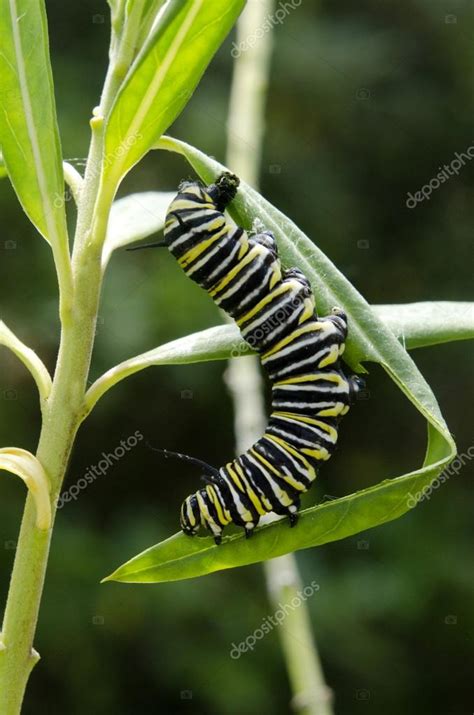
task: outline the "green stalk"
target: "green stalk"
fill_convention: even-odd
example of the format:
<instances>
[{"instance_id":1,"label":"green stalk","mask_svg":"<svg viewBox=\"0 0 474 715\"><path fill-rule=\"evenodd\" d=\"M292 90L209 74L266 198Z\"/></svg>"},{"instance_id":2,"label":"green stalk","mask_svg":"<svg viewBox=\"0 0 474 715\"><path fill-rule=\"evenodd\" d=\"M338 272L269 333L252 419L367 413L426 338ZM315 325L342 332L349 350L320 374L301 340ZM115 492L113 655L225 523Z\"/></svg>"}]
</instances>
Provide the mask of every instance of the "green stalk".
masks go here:
<instances>
[{"instance_id":1,"label":"green stalk","mask_svg":"<svg viewBox=\"0 0 474 715\"><path fill-rule=\"evenodd\" d=\"M296 559L292 553L266 562L264 567L269 595L275 611L286 604L288 610L278 630L293 694L291 705L293 710L304 715L333 715L332 703L333 694L331 689L326 685L320 659L313 634L310 616L304 596L304 585L301 581ZM290 608L295 599L299 604L294 608ZM318 599L316 586L314 598Z\"/></svg>"},{"instance_id":2,"label":"green stalk","mask_svg":"<svg viewBox=\"0 0 474 715\"><path fill-rule=\"evenodd\" d=\"M92 262L78 271L74 303L74 321L63 330L60 353L52 390L45 412L37 453L38 457L50 479L53 508L53 523L56 509L56 499L59 494L76 433L82 418L83 402L94 336L100 288L100 262L95 260L99 270L95 270ZM3 649L0 654L0 712L4 715L19 715L27 682L31 671L40 656L33 650L33 644L53 528L43 532L36 527L36 512L32 497L28 495L21 527L5 612L2 633Z\"/></svg>"},{"instance_id":3,"label":"green stalk","mask_svg":"<svg viewBox=\"0 0 474 715\"><path fill-rule=\"evenodd\" d=\"M91 121L92 138L80 200L72 266L73 280L72 295L67 296L69 312L62 322L59 353L50 396L44 407L42 427L36 456L43 466L50 480L53 518L54 523L57 502L77 431L86 413L84 400L95 334L102 280L101 265L101 246L105 237L109 210L116 187L101 187L101 167L103 159L104 122L123 77L111 65L104 87L99 110ZM33 646L53 527L47 531L39 530L36 525L36 512L32 497L28 495L23 516L5 611L0 643L0 714L5 715L19 715L29 675L39 658Z\"/></svg>"},{"instance_id":4,"label":"green stalk","mask_svg":"<svg viewBox=\"0 0 474 715\"><path fill-rule=\"evenodd\" d=\"M292 553L264 563L264 569L270 600L276 611L286 604L288 612L278 630L293 695L292 708L304 715L332 715L332 692L326 685L312 630L306 600L300 596L302 588L296 559ZM264 110L271 59L271 33L267 32L254 46L242 53L235 61L228 124L228 141L227 164L236 174L257 188L264 131ZM230 359L226 379L234 401L236 448L238 453L243 452L262 435L266 427L266 419L258 361L254 356ZM241 15L237 27L237 46L244 44L275 10L274 0L263 0L259 3L249 3ZM297 608L291 609L292 598L300 602Z\"/></svg>"}]
</instances>

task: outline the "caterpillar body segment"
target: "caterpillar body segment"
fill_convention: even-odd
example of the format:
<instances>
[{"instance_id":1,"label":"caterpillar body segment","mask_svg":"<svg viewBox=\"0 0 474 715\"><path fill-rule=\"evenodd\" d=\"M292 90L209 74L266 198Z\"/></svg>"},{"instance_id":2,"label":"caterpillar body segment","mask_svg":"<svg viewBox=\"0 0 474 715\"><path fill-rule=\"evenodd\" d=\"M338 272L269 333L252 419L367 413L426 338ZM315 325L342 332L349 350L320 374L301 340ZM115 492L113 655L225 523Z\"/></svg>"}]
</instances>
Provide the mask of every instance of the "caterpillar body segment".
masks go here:
<instances>
[{"instance_id":1,"label":"caterpillar body segment","mask_svg":"<svg viewBox=\"0 0 474 715\"><path fill-rule=\"evenodd\" d=\"M289 517L292 526L296 522L301 494L309 489L316 477L319 466L330 458L336 447L339 423L363 384L358 376L346 377L340 363L348 330L346 314L336 307L328 317L318 317L310 282L298 268L282 269L274 236L268 230L252 235L228 221L223 212L235 195L240 180L230 174L223 174L215 184L205 187L196 182L183 182L168 210L165 226L165 243L188 277L200 285L223 310L236 321L244 339L259 355L261 363L272 384L272 406L268 426L263 436L245 453L217 470L210 467L204 473L206 485L185 500L181 509L180 524L185 534L194 535L202 527L206 527L220 544L223 529L230 523L243 527L247 536L252 534L262 516L271 512Z\"/></svg>"}]
</instances>

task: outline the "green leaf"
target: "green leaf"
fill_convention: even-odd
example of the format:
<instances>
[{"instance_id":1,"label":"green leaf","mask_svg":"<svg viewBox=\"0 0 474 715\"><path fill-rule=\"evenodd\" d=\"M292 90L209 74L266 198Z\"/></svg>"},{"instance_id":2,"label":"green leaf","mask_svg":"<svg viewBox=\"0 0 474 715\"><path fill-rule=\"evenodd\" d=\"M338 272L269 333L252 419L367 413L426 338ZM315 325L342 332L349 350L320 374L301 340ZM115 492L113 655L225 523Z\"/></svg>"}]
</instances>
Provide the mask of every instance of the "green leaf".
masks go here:
<instances>
[{"instance_id":1,"label":"green leaf","mask_svg":"<svg viewBox=\"0 0 474 715\"><path fill-rule=\"evenodd\" d=\"M117 96L107 123L105 139L105 157L104 180L116 185L131 167L140 160L176 118L188 101L210 61L234 23L245 4L245 0L228 0L224 3L201 0L170 0L163 12L143 49L139 54Z\"/></svg>"},{"instance_id":2,"label":"green leaf","mask_svg":"<svg viewBox=\"0 0 474 715\"><path fill-rule=\"evenodd\" d=\"M296 550L318 546L345 538L400 517L410 509L418 493L436 478L445 462L445 444L443 444L441 462L435 462L425 469L416 471L399 478L387 480L371 488L301 511L296 528L290 529L287 519L280 519L257 529L251 539L247 539L240 533L225 537L221 545L217 547L211 537L189 537L180 532L126 562L104 580L137 583L154 583L187 579L234 567L248 565L277 557Z\"/></svg>"},{"instance_id":3,"label":"green leaf","mask_svg":"<svg viewBox=\"0 0 474 715\"><path fill-rule=\"evenodd\" d=\"M121 0L121 3L111 3L111 19L112 33L109 54L109 72L119 83L117 91L120 87L120 78L124 80L136 56L145 43L153 26L159 11L166 0Z\"/></svg>"},{"instance_id":4,"label":"green leaf","mask_svg":"<svg viewBox=\"0 0 474 715\"><path fill-rule=\"evenodd\" d=\"M159 231L163 228L167 209L176 193L171 192L144 192L129 195L114 202L110 213L106 239L104 245L102 257L102 264L105 269L113 251L149 236Z\"/></svg>"},{"instance_id":5,"label":"green leaf","mask_svg":"<svg viewBox=\"0 0 474 715\"><path fill-rule=\"evenodd\" d=\"M191 539L182 535L176 535L129 561L108 578L113 581L154 582L189 578L222 569L258 562L296 550L311 547L343 538L402 516L417 502L416 494L436 480L456 453L456 448L431 390L413 361L388 326L322 252L284 215L243 182L231 207L231 213L239 225L250 226L256 217L275 234L284 264L299 266L312 283L320 312L324 313L337 304L348 313L349 333L347 357L350 366L359 367L361 359L380 363L393 380L428 422L428 445L425 461L422 467L402 476L385 480L375 486L303 511L299 527L290 530L286 521L264 526L247 542L242 534L225 537L221 546L216 547L209 537ZM227 169L191 146L166 137L159 143L160 147L183 154L205 182L210 182Z\"/></svg>"},{"instance_id":6,"label":"green leaf","mask_svg":"<svg viewBox=\"0 0 474 715\"><path fill-rule=\"evenodd\" d=\"M131 24L136 26L133 32L135 40L135 45L132 56L135 56L139 49L144 45L154 21L159 11L165 0L127 0L125 21L127 26ZM124 38L126 42L129 40L127 31Z\"/></svg>"},{"instance_id":7,"label":"green leaf","mask_svg":"<svg viewBox=\"0 0 474 715\"><path fill-rule=\"evenodd\" d=\"M151 366L173 364L182 364L228 358L233 344L240 354L251 353L250 348L244 343L236 326L232 325L211 328L168 343L127 360L110 369L94 382L86 394L85 402L88 415L100 398L112 387L127 377Z\"/></svg>"},{"instance_id":8,"label":"green leaf","mask_svg":"<svg viewBox=\"0 0 474 715\"><path fill-rule=\"evenodd\" d=\"M427 302L393 305L384 305L372 306L382 321L386 323L407 349L422 347L459 340L474 339L474 303L466 302L431 301Z\"/></svg>"},{"instance_id":9,"label":"green leaf","mask_svg":"<svg viewBox=\"0 0 474 715\"><path fill-rule=\"evenodd\" d=\"M226 359L253 354L252 348L243 340L237 325L233 324L229 325L220 325L172 341L122 362L109 370L98 378L89 389L86 396L87 413L89 413L104 394L119 382L141 370L158 365L175 365ZM400 305L373 305L372 308L381 321L385 323L399 339L407 350L455 340L464 340L474 337L474 304L438 301L431 303L408 303Z\"/></svg>"},{"instance_id":10,"label":"green leaf","mask_svg":"<svg viewBox=\"0 0 474 715\"><path fill-rule=\"evenodd\" d=\"M10 447L0 449L0 469L19 476L25 483L31 493L35 503L36 511L36 520L37 528L41 530L48 530L51 526L52 515L51 511L50 488L49 480L43 467L36 457L28 451L20 448Z\"/></svg>"},{"instance_id":11,"label":"green leaf","mask_svg":"<svg viewBox=\"0 0 474 715\"><path fill-rule=\"evenodd\" d=\"M38 388L41 403L45 402L49 396L52 385L51 377L47 369L44 364L35 352L16 337L14 333L9 329L3 321L0 321L0 346L8 347L23 363L30 372L35 380Z\"/></svg>"},{"instance_id":12,"label":"green leaf","mask_svg":"<svg viewBox=\"0 0 474 715\"><path fill-rule=\"evenodd\" d=\"M43 0L0 0L0 35L2 39L2 50L0 54L0 72L2 79L0 98L0 143L8 173L23 208L36 228L53 247L67 251L67 234L64 201L64 184L51 69L48 48L48 36L45 9Z\"/></svg>"}]
</instances>

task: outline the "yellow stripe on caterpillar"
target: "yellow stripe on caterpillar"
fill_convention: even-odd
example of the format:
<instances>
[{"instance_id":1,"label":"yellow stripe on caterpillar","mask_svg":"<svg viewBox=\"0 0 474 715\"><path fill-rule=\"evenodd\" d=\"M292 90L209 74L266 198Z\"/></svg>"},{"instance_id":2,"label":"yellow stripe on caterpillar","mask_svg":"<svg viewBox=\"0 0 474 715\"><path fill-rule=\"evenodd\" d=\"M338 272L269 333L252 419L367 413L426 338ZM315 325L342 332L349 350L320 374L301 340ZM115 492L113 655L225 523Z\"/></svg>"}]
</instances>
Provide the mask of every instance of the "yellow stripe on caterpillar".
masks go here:
<instances>
[{"instance_id":1,"label":"yellow stripe on caterpillar","mask_svg":"<svg viewBox=\"0 0 474 715\"><path fill-rule=\"evenodd\" d=\"M323 448L317 450L305 447L300 450L309 456L313 457L316 459L324 461L328 459L330 455L329 456L327 449Z\"/></svg>"},{"instance_id":2,"label":"yellow stripe on caterpillar","mask_svg":"<svg viewBox=\"0 0 474 715\"><path fill-rule=\"evenodd\" d=\"M216 509L218 517L220 524L224 526L232 521L229 513L225 514L223 510L215 489L212 485L207 485L206 488L207 493L211 501Z\"/></svg>"},{"instance_id":3,"label":"yellow stripe on caterpillar","mask_svg":"<svg viewBox=\"0 0 474 715\"><path fill-rule=\"evenodd\" d=\"M226 287L242 270L247 264L252 262L258 255L262 253L262 250L260 246L254 246L236 266L222 279L219 282L212 290L208 291L210 296L214 297Z\"/></svg>"},{"instance_id":4,"label":"yellow stripe on caterpillar","mask_svg":"<svg viewBox=\"0 0 474 715\"><path fill-rule=\"evenodd\" d=\"M244 492L245 490L243 485L236 473L233 471L234 465L235 464L236 471L237 471L238 465L235 463L229 463L227 464L226 465L226 469L235 485L236 485L241 492Z\"/></svg>"},{"instance_id":5,"label":"yellow stripe on caterpillar","mask_svg":"<svg viewBox=\"0 0 474 715\"><path fill-rule=\"evenodd\" d=\"M239 241L240 243L240 248L238 254L238 260L241 260L247 253L249 249L249 243L248 236L246 232L244 232L240 237Z\"/></svg>"},{"instance_id":6,"label":"yellow stripe on caterpillar","mask_svg":"<svg viewBox=\"0 0 474 715\"><path fill-rule=\"evenodd\" d=\"M339 347L337 343L331 347L329 354L318 363L318 368L323 368L335 363L336 363L339 357Z\"/></svg>"},{"instance_id":7,"label":"yellow stripe on caterpillar","mask_svg":"<svg viewBox=\"0 0 474 715\"><path fill-rule=\"evenodd\" d=\"M261 502L266 509L267 513L268 511L272 511L272 506L271 504L265 496L265 494L258 498L260 498ZM245 483L246 484L248 484L248 481L245 475L243 470L240 466L238 462L234 462L236 471L238 471L241 478Z\"/></svg>"},{"instance_id":8,"label":"yellow stripe on caterpillar","mask_svg":"<svg viewBox=\"0 0 474 715\"><path fill-rule=\"evenodd\" d=\"M256 509L259 515L262 516L267 513L263 506L259 496L251 486L247 479L246 482L246 488L245 493L250 499L252 503Z\"/></svg>"},{"instance_id":9,"label":"yellow stripe on caterpillar","mask_svg":"<svg viewBox=\"0 0 474 715\"><path fill-rule=\"evenodd\" d=\"M291 286L282 282L279 286L266 296L255 306L243 316L238 320L236 321L239 326L255 317L260 312L270 303L275 299L291 291Z\"/></svg>"},{"instance_id":10,"label":"yellow stripe on caterpillar","mask_svg":"<svg viewBox=\"0 0 474 715\"><path fill-rule=\"evenodd\" d=\"M304 299L304 304L305 308L302 314L299 318L298 322L301 324L305 322L309 319L314 315L315 304L314 297L311 296Z\"/></svg>"},{"instance_id":11,"label":"yellow stripe on caterpillar","mask_svg":"<svg viewBox=\"0 0 474 715\"><path fill-rule=\"evenodd\" d=\"M277 264L273 266L273 271L272 276L270 280L269 285L270 290L274 290L273 289L282 279L282 274L281 269L279 264Z\"/></svg>"},{"instance_id":12,"label":"yellow stripe on caterpillar","mask_svg":"<svg viewBox=\"0 0 474 715\"><path fill-rule=\"evenodd\" d=\"M303 457L299 451L294 448L281 438L270 434L266 434L266 437L272 441L278 444L286 451L294 457L298 461L303 462L303 466L308 472L308 474L315 475L314 469L310 463Z\"/></svg>"},{"instance_id":13,"label":"yellow stripe on caterpillar","mask_svg":"<svg viewBox=\"0 0 474 715\"><path fill-rule=\"evenodd\" d=\"M178 260L179 265L185 270L188 265L193 262L211 246L221 239L229 230L228 226L224 225L223 229L208 239L199 243L198 245L192 248L184 254Z\"/></svg>"},{"instance_id":14,"label":"yellow stripe on caterpillar","mask_svg":"<svg viewBox=\"0 0 474 715\"><path fill-rule=\"evenodd\" d=\"M331 373L327 374L323 373L321 374L314 374L298 376L275 382L272 387L278 387L286 385L297 384L322 380L326 381L333 382L340 386L347 384L347 380L337 373Z\"/></svg>"},{"instance_id":15,"label":"yellow stripe on caterpillar","mask_svg":"<svg viewBox=\"0 0 474 715\"><path fill-rule=\"evenodd\" d=\"M336 429L330 425L315 418L307 417L296 413L286 412L273 412L272 415L274 417L280 417L289 419L321 428L324 431L336 442L338 437L338 433Z\"/></svg>"},{"instance_id":16,"label":"yellow stripe on caterpillar","mask_svg":"<svg viewBox=\"0 0 474 715\"><path fill-rule=\"evenodd\" d=\"M285 347L289 345L298 338L306 333L312 332L317 330L321 330L322 323L315 321L295 330L288 336L284 338L280 341L272 348L263 354L261 358L266 359L278 352Z\"/></svg>"}]
</instances>

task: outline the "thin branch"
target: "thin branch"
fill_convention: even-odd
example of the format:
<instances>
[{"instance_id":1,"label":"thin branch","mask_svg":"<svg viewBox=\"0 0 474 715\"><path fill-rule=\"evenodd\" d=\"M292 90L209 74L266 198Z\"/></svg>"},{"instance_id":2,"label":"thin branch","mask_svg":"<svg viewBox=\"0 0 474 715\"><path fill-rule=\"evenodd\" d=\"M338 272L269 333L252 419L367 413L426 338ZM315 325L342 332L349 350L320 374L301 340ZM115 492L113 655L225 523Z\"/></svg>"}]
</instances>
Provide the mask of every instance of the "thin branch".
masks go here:
<instances>
[{"instance_id":1,"label":"thin branch","mask_svg":"<svg viewBox=\"0 0 474 715\"><path fill-rule=\"evenodd\" d=\"M44 404L48 398L51 390L52 384L51 376L44 364L35 352L16 337L3 321L0 321L0 345L4 345L17 355L30 372L35 380L38 388L41 404Z\"/></svg>"},{"instance_id":2,"label":"thin branch","mask_svg":"<svg viewBox=\"0 0 474 715\"><path fill-rule=\"evenodd\" d=\"M63 168L64 178L66 183L70 189L76 205L78 205L80 200L81 192L83 185L83 178L79 172L70 163L63 161Z\"/></svg>"},{"instance_id":3,"label":"thin branch","mask_svg":"<svg viewBox=\"0 0 474 715\"><path fill-rule=\"evenodd\" d=\"M31 494L35 503L36 509L36 524L38 529L43 530L47 530L51 527L52 517L49 480L41 464L35 456L26 450L18 448L11 447L0 449L0 469L19 476L25 483Z\"/></svg>"}]
</instances>

